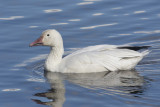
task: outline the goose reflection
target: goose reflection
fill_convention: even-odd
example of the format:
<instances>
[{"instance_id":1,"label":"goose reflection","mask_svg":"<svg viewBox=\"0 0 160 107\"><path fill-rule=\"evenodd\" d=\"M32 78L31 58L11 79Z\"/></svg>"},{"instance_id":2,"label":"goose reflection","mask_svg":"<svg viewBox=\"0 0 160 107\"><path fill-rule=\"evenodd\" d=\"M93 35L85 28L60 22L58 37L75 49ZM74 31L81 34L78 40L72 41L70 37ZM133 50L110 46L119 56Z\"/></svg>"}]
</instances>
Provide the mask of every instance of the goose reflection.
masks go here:
<instances>
[{"instance_id":1,"label":"goose reflection","mask_svg":"<svg viewBox=\"0 0 160 107\"><path fill-rule=\"evenodd\" d=\"M45 97L50 100L48 102L44 102L39 100L34 99L33 101L34 101L39 104L48 105L49 105L52 107L62 107L64 102L65 102L65 87L63 82L66 80L72 83L73 84L75 84L85 88L93 90L102 89L106 91L110 94L114 94L114 91L117 95L117 92L129 93L130 94L135 93L133 94L141 93L143 92L144 78L141 76L135 71L127 71L109 72L91 73L84 73L86 74L80 73L81 74L75 73L69 73L63 74L65 73L60 73L48 72L46 70L44 74L50 84L51 88L49 91L42 93L38 93L34 96Z\"/></svg>"},{"instance_id":2,"label":"goose reflection","mask_svg":"<svg viewBox=\"0 0 160 107\"><path fill-rule=\"evenodd\" d=\"M37 93L33 96L44 97L45 97L50 100L48 102L44 102L36 99L31 99L38 104L47 105L51 106L52 107L62 107L65 100L65 89L63 81L63 79L59 73L53 73L46 71L45 70L44 75L47 79L50 84L51 88L52 89L50 89L46 92L41 93Z\"/></svg>"}]
</instances>

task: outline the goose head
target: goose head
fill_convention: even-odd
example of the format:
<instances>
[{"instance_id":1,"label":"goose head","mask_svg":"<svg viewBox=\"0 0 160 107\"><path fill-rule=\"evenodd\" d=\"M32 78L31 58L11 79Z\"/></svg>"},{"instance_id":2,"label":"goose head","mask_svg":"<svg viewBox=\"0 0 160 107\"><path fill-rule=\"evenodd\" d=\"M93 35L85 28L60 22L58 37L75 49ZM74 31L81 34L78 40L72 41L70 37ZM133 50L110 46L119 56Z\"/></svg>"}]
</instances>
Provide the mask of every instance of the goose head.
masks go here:
<instances>
[{"instance_id":1,"label":"goose head","mask_svg":"<svg viewBox=\"0 0 160 107\"><path fill-rule=\"evenodd\" d=\"M43 32L42 33L40 37L29 45L30 47L35 46L44 46L57 47L63 45L63 41L61 36L59 32L54 29L48 29L50 30L46 30Z\"/></svg>"}]
</instances>

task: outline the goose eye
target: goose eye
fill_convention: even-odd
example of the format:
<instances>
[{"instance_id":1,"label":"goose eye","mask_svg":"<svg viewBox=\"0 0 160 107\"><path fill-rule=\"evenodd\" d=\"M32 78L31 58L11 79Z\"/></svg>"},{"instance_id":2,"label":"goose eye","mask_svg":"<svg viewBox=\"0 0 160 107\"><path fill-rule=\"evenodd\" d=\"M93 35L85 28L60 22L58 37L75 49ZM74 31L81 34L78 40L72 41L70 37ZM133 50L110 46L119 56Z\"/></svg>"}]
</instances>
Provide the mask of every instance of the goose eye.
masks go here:
<instances>
[{"instance_id":1,"label":"goose eye","mask_svg":"<svg viewBox=\"0 0 160 107\"><path fill-rule=\"evenodd\" d=\"M47 36L50 36L48 33Z\"/></svg>"}]
</instances>

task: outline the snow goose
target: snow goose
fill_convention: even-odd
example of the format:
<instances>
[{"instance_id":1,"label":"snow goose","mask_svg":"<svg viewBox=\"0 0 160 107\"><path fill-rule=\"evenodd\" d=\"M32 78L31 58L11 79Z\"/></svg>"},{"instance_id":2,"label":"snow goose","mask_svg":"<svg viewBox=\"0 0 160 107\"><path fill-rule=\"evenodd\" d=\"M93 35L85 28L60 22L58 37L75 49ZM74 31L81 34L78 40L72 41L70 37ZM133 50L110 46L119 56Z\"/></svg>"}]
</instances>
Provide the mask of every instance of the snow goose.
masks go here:
<instances>
[{"instance_id":1,"label":"snow goose","mask_svg":"<svg viewBox=\"0 0 160 107\"><path fill-rule=\"evenodd\" d=\"M140 46L136 47L126 46L106 45L98 45L86 47L74 52L63 58L62 58L64 51L62 38L59 32L53 29L48 29L50 30L45 30L42 34L37 40L30 44L30 46L39 46L41 45L46 46L50 46L51 50L45 62L45 70L53 72L72 73L84 73L95 72L112 71L125 70L129 70L134 69L134 68L143 57L149 53L150 52L146 49L150 46ZM142 50L140 49L145 49L144 51L138 52L138 50Z\"/></svg>"}]
</instances>

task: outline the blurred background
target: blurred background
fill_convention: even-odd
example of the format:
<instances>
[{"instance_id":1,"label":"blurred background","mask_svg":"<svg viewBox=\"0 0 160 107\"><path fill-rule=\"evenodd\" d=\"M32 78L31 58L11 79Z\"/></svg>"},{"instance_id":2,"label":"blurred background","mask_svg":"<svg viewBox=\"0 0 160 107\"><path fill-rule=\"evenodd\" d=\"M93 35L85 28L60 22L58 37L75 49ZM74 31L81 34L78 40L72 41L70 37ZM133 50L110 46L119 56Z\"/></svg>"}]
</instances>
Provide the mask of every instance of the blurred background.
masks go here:
<instances>
[{"instance_id":1,"label":"blurred background","mask_svg":"<svg viewBox=\"0 0 160 107\"><path fill-rule=\"evenodd\" d=\"M1 59L0 66L1 66L0 73L0 105L3 107L49 107L47 106L56 107L98 107L96 106L105 107L117 107L120 105L124 107L160 107L160 98L159 94L160 86L159 79L160 81L160 54L159 56L160 51L159 47L160 41L160 1L156 0L123 0L119 1L115 0L25 0L16 0L12 1L6 0L0 0L0 61ZM29 44L39 37L42 31L47 29L55 29L60 32L64 40L64 46L66 54L72 52L78 48L82 48L86 46L101 44L124 45L131 45L136 46L147 45L152 46L152 52L136 67L136 71L129 71L125 73L124 72L107 74L106 73L83 75L84 74L63 75L52 73L48 73L44 74L43 67L44 60L49 51L49 47L36 47L30 48Z\"/></svg>"}]
</instances>

